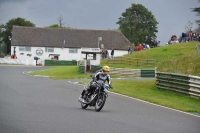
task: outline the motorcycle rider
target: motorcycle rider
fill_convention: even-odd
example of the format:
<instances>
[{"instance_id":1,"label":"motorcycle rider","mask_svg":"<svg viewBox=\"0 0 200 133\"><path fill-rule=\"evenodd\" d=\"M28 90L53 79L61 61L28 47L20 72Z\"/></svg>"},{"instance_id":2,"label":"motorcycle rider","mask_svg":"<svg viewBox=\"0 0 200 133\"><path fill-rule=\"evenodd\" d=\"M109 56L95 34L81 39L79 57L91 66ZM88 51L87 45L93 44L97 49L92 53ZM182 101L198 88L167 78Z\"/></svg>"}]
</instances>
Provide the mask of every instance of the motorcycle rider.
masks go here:
<instances>
[{"instance_id":1,"label":"motorcycle rider","mask_svg":"<svg viewBox=\"0 0 200 133\"><path fill-rule=\"evenodd\" d=\"M95 89L96 89L97 85L96 81L101 84L103 84L107 81L109 86L112 90L113 87L112 86L110 75L109 76L110 68L107 66L103 66L101 70L97 71L97 73L95 73L92 77L93 80L91 81L89 86L85 87L87 88L83 90L79 99L79 101L84 101L82 100L86 97L83 97L85 93L87 95L88 93L90 97Z\"/></svg>"}]
</instances>

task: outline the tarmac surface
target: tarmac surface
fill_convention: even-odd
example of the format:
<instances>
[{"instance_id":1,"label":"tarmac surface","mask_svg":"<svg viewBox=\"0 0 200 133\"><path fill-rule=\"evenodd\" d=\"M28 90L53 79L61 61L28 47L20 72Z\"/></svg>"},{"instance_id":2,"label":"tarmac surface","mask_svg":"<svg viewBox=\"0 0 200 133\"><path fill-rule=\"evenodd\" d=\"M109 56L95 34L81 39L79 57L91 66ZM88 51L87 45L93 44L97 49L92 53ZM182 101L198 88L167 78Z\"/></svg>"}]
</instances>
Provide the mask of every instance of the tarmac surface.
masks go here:
<instances>
[{"instance_id":1,"label":"tarmac surface","mask_svg":"<svg viewBox=\"0 0 200 133\"><path fill-rule=\"evenodd\" d=\"M182 112L159 106L135 99L112 93L109 93L105 106L100 112L95 112L94 107L89 107L85 110L81 108L78 98L84 86L76 84L77 80L52 80L46 77L32 76L26 74L30 71L41 70L45 68L41 67L11 66L0 66L0 133L200 133L200 117L195 115Z\"/></svg>"}]
</instances>

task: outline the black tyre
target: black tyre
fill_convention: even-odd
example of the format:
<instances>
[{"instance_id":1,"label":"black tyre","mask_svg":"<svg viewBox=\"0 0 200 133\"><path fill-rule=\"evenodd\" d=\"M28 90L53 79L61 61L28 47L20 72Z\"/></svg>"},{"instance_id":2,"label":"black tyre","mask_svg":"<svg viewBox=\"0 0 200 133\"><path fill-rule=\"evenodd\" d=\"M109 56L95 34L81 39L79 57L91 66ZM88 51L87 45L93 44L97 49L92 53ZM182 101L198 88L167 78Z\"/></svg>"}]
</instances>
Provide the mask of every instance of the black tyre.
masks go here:
<instances>
[{"instance_id":1,"label":"black tyre","mask_svg":"<svg viewBox=\"0 0 200 133\"><path fill-rule=\"evenodd\" d=\"M97 100L95 106L95 110L98 112L102 109L106 101L106 95L102 94L101 94Z\"/></svg>"},{"instance_id":2,"label":"black tyre","mask_svg":"<svg viewBox=\"0 0 200 133\"><path fill-rule=\"evenodd\" d=\"M89 105L81 102L81 105L82 109L86 109L88 106Z\"/></svg>"}]
</instances>

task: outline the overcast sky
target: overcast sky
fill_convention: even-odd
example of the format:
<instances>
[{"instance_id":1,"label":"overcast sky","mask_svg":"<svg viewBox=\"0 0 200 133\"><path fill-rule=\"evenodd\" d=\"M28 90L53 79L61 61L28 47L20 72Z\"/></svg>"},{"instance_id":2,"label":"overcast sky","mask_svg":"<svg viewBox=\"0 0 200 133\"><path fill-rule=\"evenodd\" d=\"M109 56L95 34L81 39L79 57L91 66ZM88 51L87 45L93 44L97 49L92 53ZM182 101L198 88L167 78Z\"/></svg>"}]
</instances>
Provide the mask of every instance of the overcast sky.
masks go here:
<instances>
[{"instance_id":1,"label":"overcast sky","mask_svg":"<svg viewBox=\"0 0 200 133\"><path fill-rule=\"evenodd\" d=\"M198 0L0 0L0 24L5 24L11 19L19 17L25 18L33 23L38 27L44 27L49 26L53 24L58 24L58 19L62 14L64 26L73 28L82 29L92 29L101 30L114 29L118 29L119 25L115 24L118 20L118 19L125 10L130 7L132 3L140 4L144 5L147 9L151 11L159 23L158 28L157 39L160 40L162 45L165 45L173 33L179 37L184 30L185 32L185 25L187 25L188 21L194 22L193 29L198 28L194 21L199 19L193 11L192 13L190 8L200 7L200 3L198 3Z\"/></svg>"}]
</instances>

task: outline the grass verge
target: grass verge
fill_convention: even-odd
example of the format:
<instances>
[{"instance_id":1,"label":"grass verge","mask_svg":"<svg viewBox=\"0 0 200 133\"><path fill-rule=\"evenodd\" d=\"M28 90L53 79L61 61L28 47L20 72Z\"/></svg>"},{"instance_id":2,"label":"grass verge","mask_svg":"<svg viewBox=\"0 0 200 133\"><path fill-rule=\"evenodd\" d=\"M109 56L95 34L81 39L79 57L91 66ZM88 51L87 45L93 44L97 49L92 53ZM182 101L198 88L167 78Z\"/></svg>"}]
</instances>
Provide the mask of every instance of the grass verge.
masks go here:
<instances>
[{"instance_id":1,"label":"grass verge","mask_svg":"<svg viewBox=\"0 0 200 133\"><path fill-rule=\"evenodd\" d=\"M153 103L171 108L187 112L195 112L200 114L200 100L192 97L181 94L174 92L169 91L156 88L155 81L147 81L149 80L143 81L118 81L120 80L114 81L113 79L113 83L114 89L110 89L110 91L115 92L121 94L139 99Z\"/></svg>"},{"instance_id":2,"label":"grass verge","mask_svg":"<svg viewBox=\"0 0 200 133\"><path fill-rule=\"evenodd\" d=\"M80 74L78 71L79 67L78 69L78 66L55 66L57 67L52 67L51 69L39 71L35 71L30 73L30 75L35 75L48 76L52 79L58 80L61 79L67 79L82 78L90 78L89 75L85 74Z\"/></svg>"}]
</instances>

